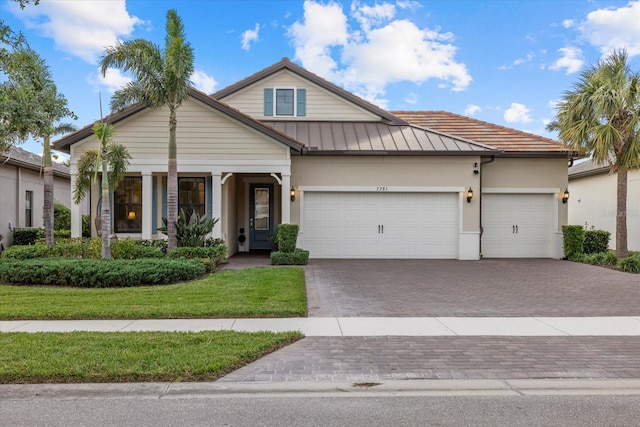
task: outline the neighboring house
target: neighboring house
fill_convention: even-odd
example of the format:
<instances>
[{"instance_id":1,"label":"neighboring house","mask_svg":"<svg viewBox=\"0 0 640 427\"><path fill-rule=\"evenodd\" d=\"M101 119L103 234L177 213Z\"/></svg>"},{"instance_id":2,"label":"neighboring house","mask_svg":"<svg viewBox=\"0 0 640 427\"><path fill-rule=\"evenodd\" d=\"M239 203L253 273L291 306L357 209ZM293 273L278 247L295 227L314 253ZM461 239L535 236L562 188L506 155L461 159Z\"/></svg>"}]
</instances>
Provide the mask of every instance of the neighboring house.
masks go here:
<instances>
[{"instance_id":1,"label":"neighboring house","mask_svg":"<svg viewBox=\"0 0 640 427\"><path fill-rule=\"evenodd\" d=\"M616 244L617 181L617 174L610 174L609 164L599 165L590 160L575 164L569 168L569 224L582 225L589 229L593 228L605 230L611 232L610 248L615 248ZM627 178L627 238L628 250L640 251L640 200L637 196L640 192L640 170L629 171Z\"/></svg>"},{"instance_id":2,"label":"neighboring house","mask_svg":"<svg viewBox=\"0 0 640 427\"><path fill-rule=\"evenodd\" d=\"M12 229L20 227L43 227L44 181L42 162L42 157L17 147L12 147L4 154L0 156L0 234L4 237L1 243L4 248L8 247L12 241ZM71 193L69 168L55 162L54 167L54 196L55 200L69 207L71 206Z\"/></svg>"},{"instance_id":3,"label":"neighboring house","mask_svg":"<svg viewBox=\"0 0 640 427\"><path fill-rule=\"evenodd\" d=\"M560 199L567 185L568 150L556 141L460 116L435 112L388 112L368 102L285 59L210 96L193 89L178 111L178 142L179 206L221 218L212 234L225 239L232 254L238 251L271 248L270 237L278 223L294 223L300 226L298 244L316 258L424 258L477 259L483 257L562 257L561 226L567 222L567 209ZM157 230L166 211L166 189L168 124L168 109L147 109L135 106L107 118L115 127L115 141L126 146L132 156L128 177L113 197L114 231L120 235L146 239L160 236ZM70 153L72 172L83 151L98 144L90 125L55 142L56 148ZM79 208L72 208L72 235L80 235ZM91 212L95 215L97 190L92 192ZM244 234L246 241L240 245L239 235Z\"/></svg>"}]
</instances>

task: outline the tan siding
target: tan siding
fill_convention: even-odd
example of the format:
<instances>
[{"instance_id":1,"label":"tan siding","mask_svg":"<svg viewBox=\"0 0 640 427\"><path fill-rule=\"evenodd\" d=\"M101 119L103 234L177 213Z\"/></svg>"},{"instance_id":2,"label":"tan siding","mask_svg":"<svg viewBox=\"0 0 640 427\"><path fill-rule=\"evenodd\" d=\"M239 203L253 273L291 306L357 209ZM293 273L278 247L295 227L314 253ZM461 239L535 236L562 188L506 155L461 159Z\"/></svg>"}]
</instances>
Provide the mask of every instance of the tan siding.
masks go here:
<instances>
[{"instance_id":1,"label":"tan siding","mask_svg":"<svg viewBox=\"0 0 640 427\"><path fill-rule=\"evenodd\" d=\"M179 160L199 160L209 158L213 160L242 159L286 159L289 148L278 142L272 140L256 131L217 112L193 100L188 100L179 108L177 116L177 143ZM115 128L114 138L116 142L125 145L134 159L166 159L168 155L168 109L146 110L118 123ZM76 155L89 148L97 146L97 140L93 136L73 146Z\"/></svg>"},{"instance_id":2,"label":"tan siding","mask_svg":"<svg viewBox=\"0 0 640 427\"><path fill-rule=\"evenodd\" d=\"M264 117L263 106L264 88L281 87L287 87L306 88L306 116L293 118L290 116L286 119L315 120L326 121L330 120L351 121L379 121L380 118L304 79L286 70L284 70L220 100L257 119L277 119L277 117Z\"/></svg>"}]
</instances>

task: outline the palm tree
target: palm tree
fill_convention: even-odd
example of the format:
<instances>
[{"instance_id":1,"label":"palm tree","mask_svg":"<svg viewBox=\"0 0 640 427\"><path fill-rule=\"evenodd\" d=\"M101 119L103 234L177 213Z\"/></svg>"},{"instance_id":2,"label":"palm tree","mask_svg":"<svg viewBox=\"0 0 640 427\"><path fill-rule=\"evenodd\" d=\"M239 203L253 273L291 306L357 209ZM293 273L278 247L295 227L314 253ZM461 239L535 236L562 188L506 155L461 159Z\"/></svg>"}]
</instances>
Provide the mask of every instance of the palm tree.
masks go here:
<instances>
[{"instance_id":1,"label":"palm tree","mask_svg":"<svg viewBox=\"0 0 640 427\"><path fill-rule=\"evenodd\" d=\"M108 47L100 65L104 76L110 67L120 68L133 74L134 80L116 92L111 101L111 109L118 112L133 104L140 104L151 108L168 107L169 113L168 178L167 185L168 251L177 247L175 222L177 218L177 152L176 133L177 123L176 110L189 95L189 78L194 69L194 58L192 46L185 39L183 23L174 9L170 9L167 14L165 45L164 52L158 46L144 39L137 39L117 44L112 47Z\"/></svg>"},{"instance_id":2,"label":"palm tree","mask_svg":"<svg viewBox=\"0 0 640 427\"><path fill-rule=\"evenodd\" d=\"M98 176L102 176L101 185L101 219L100 223L102 244L102 259L111 259L110 241L111 235L111 215L109 199L109 194L114 190L125 175L131 157L125 147L112 141L114 131L112 125L100 120L91 128L100 141L100 148L87 150L82 155L78 162L78 174L73 191L74 203L79 204L89 192L92 182L97 182Z\"/></svg>"},{"instance_id":3,"label":"palm tree","mask_svg":"<svg viewBox=\"0 0 640 427\"><path fill-rule=\"evenodd\" d=\"M580 152L589 153L595 162L601 164L609 163L611 173L617 173L616 254L618 258L628 257L627 236L627 176L628 170L638 166L640 162L640 75L630 70L627 62L628 56L625 50L614 51L608 56L582 72L579 80L570 91L565 92L558 106L556 120L548 125L548 129L558 131L560 139L570 147Z\"/></svg>"}]
</instances>

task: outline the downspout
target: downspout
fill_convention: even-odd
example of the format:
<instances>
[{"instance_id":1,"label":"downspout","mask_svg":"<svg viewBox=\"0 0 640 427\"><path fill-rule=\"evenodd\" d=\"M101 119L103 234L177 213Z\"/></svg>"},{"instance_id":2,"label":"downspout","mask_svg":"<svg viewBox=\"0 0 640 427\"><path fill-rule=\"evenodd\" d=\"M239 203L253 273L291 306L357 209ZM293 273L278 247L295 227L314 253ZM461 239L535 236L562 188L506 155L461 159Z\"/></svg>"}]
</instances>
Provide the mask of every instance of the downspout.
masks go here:
<instances>
[{"instance_id":1,"label":"downspout","mask_svg":"<svg viewBox=\"0 0 640 427\"><path fill-rule=\"evenodd\" d=\"M483 176L482 165L489 164L495 161L495 154L489 160L481 161L480 164L480 187L479 191L480 197L479 216L480 228L479 249L480 259L482 259L482 238L483 234L482 209L482 202L483 198L482 196L483 180Z\"/></svg>"}]
</instances>

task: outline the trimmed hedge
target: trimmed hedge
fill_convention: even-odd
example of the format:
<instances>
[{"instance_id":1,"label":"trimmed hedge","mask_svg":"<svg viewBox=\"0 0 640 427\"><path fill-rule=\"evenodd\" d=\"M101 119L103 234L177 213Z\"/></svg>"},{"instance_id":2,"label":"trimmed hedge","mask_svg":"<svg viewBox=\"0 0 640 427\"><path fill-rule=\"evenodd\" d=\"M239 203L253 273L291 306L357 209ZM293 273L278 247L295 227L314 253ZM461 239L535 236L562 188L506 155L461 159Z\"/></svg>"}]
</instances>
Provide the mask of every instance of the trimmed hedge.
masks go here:
<instances>
[{"instance_id":1,"label":"trimmed hedge","mask_svg":"<svg viewBox=\"0 0 640 427\"><path fill-rule=\"evenodd\" d=\"M565 255L569 260L573 260L584 253L584 230L582 226L578 225L562 225L563 239L563 246Z\"/></svg>"},{"instance_id":2,"label":"trimmed hedge","mask_svg":"<svg viewBox=\"0 0 640 427\"><path fill-rule=\"evenodd\" d=\"M276 241L278 246L278 250L285 253L292 253L295 251L297 243L297 239L299 228L298 224L279 224L277 230Z\"/></svg>"},{"instance_id":3,"label":"trimmed hedge","mask_svg":"<svg viewBox=\"0 0 640 427\"><path fill-rule=\"evenodd\" d=\"M271 264L274 265L304 265L308 264L309 255L309 251L297 248L293 252L289 252L277 251L271 252L270 256Z\"/></svg>"},{"instance_id":4,"label":"trimmed hedge","mask_svg":"<svg viewBox=\"0 0 640 427\"><path fill-rule=\"evenodd\" d=\"M227 245L219 245L212 247L180 247L173 250L169 253L168 257L172 259L201 259L204 261L208 271L212 271L227 258Z\"/></svg>"},{"instance_id":5,"label":"trimmed hedge","mask_svg":"<svg viewBox=\"0 0 640 427\"><path fill-rule=\"evenodd\" d=\"M17 259L60 258L70 258L101 259L102 242L100 238L90 240L72 239L64 239L57 241L55 245L50 247L44 244L38 244L27 246L12 246L2 252L2 258ZM111 242L111 251L113 259L163 258L165 256L161 249L157 247L144 246L129 238L129 239Z\"/></svg>"},{"instance_id":6,"label":"trimmed hedge","mask_svg":"<svg viewBox=\"0 0 640 427\"><path fill-rule=\"evenodd\" d=\"M168 284L195 279L205 273L205 264L199 260L180 260L158 259L123 260L55 259L39 259L35 260L0 260L0 280L5 282L28 285L46 285L94 288L117 287L125 287Z\"/></svg>"},{"instance_id":7,"label":"trimmed hedge","mask_svg":"<svg viewBox=\"0 0 640 427\"><path fill-rule=\"evenodd\" d=\"M610 232L603 230L586 230L584 233L584 240L583 245L584 253L587 254L603 253L608 251L611 234Z\"/></svg>"},{"instance_id":8,"label":"trimmed hedge","mask_svg":"<svg viewBox=\"0 0 640 427\"><path fill-rule=\"evenodd\" d=\"M34 245L38 237L39 229L37 228L15 228L13 231L13 245Z\"/></svg>"}]
</instances>

